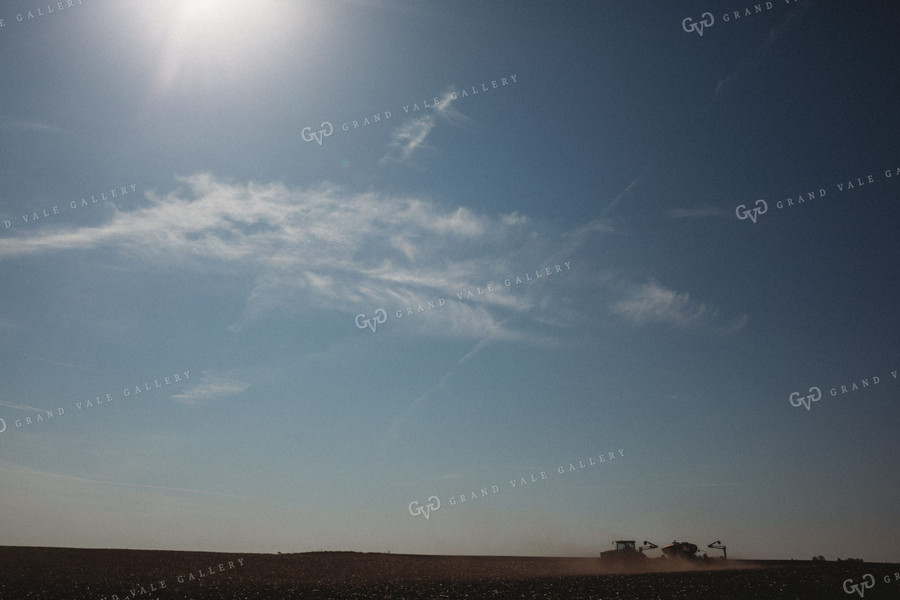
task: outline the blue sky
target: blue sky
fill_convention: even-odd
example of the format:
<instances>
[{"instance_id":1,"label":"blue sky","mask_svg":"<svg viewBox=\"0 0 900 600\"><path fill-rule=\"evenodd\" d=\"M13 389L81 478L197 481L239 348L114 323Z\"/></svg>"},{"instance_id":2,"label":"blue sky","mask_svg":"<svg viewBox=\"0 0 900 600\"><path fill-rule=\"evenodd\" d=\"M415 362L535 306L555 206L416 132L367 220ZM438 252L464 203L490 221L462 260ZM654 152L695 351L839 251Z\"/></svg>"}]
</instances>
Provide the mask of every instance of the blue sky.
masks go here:
<instances>
[{"instance_id":1,"label":"blue sky","mask_svg":"<svg viewBox=\"0 0 900 600\"><path fill-rule=\"evenodd\" d=\"M896 227L900 189L897 30L900 8L888 1L861 7L807 1L734 4L727 12L700 2L495 2L76 1L60 10L17 0L0 7L0 281L0 501L5 519L0 544L273 552L344 550L471 554L596 554L616 539L726 541L731 556L765 558L854 557L897 561L897 448L898 348ZM808 410L788 400L812 388L821 394ZM411 514L432 495L442 502L427 518ZM450 500L483 488L493 493L451 506ZM740 216L762 198L767 209L753 220Z\"/></svg>"}]
</instances>

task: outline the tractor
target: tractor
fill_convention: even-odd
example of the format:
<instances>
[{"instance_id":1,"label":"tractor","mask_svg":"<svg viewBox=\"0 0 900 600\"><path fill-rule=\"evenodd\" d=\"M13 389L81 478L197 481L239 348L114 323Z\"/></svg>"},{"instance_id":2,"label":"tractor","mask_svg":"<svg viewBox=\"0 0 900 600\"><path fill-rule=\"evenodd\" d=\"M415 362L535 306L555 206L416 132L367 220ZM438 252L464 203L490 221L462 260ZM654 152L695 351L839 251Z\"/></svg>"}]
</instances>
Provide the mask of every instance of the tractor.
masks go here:
<instances>
[{"instance_id":1,"label":"tractor","mask_svg":"<svg viewBox=\"0 0 900 600\"><path fill-rule=\"evenodd\" d=\"M618 540L614 542L616 546L615 550L602 551L600 557L602 564L615 567L625 567L636 566L644 564L648 559L642 551L657 548L656 544L646 541L640 547L636 547L636 542L633 540Z\"/></svg>"}]
</instances>

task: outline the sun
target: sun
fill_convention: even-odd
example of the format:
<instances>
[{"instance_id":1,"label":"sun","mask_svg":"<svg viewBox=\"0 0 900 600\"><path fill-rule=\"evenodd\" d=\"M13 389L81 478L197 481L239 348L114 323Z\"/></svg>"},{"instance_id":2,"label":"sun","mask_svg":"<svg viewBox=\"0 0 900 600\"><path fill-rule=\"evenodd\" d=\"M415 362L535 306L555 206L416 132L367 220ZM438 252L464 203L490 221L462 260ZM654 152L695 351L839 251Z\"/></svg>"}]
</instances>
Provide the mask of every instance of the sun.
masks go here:
<instances>
[{"instance_id":1,"label":"sun","mask_svg":"<svg viewBox=\"0 0 900 600\"><path fill-rule=\"evenodd\" d=\"M179 0L175 2L161 2L152 13L152 26L156 34L155 56L154 93L163 96L178 92L192 93L224 88L238 83L253 74L254 70L271 64L285 47L301 38L304 21L299 13L308 8L305 2L280 2L275 0Z\"/></svg>"}]
</instances>

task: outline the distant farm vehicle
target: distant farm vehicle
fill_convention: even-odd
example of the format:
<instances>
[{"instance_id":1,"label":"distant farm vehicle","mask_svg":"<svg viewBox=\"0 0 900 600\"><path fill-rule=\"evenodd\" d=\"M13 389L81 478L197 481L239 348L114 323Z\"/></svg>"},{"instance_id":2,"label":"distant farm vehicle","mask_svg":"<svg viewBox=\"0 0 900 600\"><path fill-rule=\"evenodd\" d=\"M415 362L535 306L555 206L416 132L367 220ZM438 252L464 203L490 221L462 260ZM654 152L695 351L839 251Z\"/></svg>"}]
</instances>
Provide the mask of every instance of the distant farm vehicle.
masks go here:
<instances>
[{"instance_id":1,"label":"distant farm vehicle","mask_svg":"<svg viewBox=\"0 0 900 600\"><path fill-rule=\"evenodd\" d=\"M717 561L722 559L711 558L704 552L698 556L698 545L688 542L680 542L676 540L669 544L660 547L653 543L644 540L643 546L637 546L634 540L616 540L615 543L616 549L600 552L600 562L603 567L609 567L613 569L641 570L645 568L656 569L667 563L673 565L670 561L681 561L693 563L704 563L708 561ZM644 554L644 550L654 549L659 548L663 555L652 560ZM722 550L725 554L727 548L721 541L717 540L706 547ZM727 553L723 558L727 560Z\"/></svg>"},{"instance_id":2,"label":"distant farm vehicle","mask_svg":"<svg viewBox=\"0 0 900 600\"><path fill-rule=\"evenodd\" d=\"M695 544L686 542L678 542L673 540L672 543L664 546L660 549L667 558L682 559L690 560L700 558L695 555L699 547Z\"/></svg>"},{"instance_id":3,"label":"distant farm vehicle","mask_svg":"<svg viewBox=\"0 0 900 600\"><path fill-rule=\"evenodd\" d=\"M645 540L642 546L637 547L635 540L618 540L614 542L616 546L615 550L610 550L601 552L600 559L603 564L616 567L625 567L644 564L648 559L642 551L657 548L657 545Z\"/></svg>"}]
</instances>

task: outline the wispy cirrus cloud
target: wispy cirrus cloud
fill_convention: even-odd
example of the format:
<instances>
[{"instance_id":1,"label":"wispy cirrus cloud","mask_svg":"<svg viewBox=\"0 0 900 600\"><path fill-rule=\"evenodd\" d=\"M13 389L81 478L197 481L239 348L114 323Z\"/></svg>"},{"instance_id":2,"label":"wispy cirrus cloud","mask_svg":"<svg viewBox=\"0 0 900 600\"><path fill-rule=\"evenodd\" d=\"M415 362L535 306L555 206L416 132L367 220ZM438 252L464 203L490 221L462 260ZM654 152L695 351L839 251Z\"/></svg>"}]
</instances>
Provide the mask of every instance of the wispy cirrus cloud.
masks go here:
<instances>
[{"instance_id":1,"label":"wispy cirrus cloud","mask_svg":"<svg viewBox=\"0 0 900 600\"><path fill-rule=\"evenodd\" d=\"M250 384L239 379L228 373L218 373L207 371L202 371L199 383L181 393L171 396L171 398L185 405L194 406L200 405L229 396L237 395L249 389Z\"/></svg>"},{"instance_id":2,"label":"wispy cirrus cloud","mask_svg":"<svg viewBox=\"0 0 900 600\"><path fill-rule=\"evenodd\" d=\"M149 206L125 210L114 208L110 219L100 226L75 228L62 223L0 239L0 261L76 251L103 251L104 256L119 255L145 263L211 272L219 269L252 277L253 287L246 299L246 320L255 320L271 310L306 308L346 311L352 315L369 306L415 304L438 297L451 298L458 291L537 267L554 258L554 237L546 224L534 222L518 214L486 216L462 205L448 210L430 200L389 196L375 193L349 193L328 183L304 189L291 188L281 183L236 183L205 173L176 178L177 189L165 194L147 192ZM459 304L444 310L434 320L454 320L450 330L462 336L477 336L496 320L486 309L494 306L524 312L533 306L530 292L522 292L515 299L498 294L482 298L479 306ZM539 293L552 293L553 287L547 286ZM423 318L412 327L422 327Z\"/></svg>"},{"instance_id":3,"label":"wispy cirrus cloud","mask_svg":"<svg viewBox=\"0 0 900 600\"><path fill-rule=\"evenodd\" d=\"M729 324L724 326L719 324L719 310L704 303L691 300L690 294L669 289L652 280L633 288L626 297L612 304L610 311L640 325L655 323L661 323L677 327L706 327L724 333L732 333L743 327L750 318L745 314L740 315Z\"/></svg>"},{"instance_id":4,"label":"wispy cirrus cloud","mask_svg":"<svg viewBox=\"0 0 900 600\"><path fill-rule=\"evenodd\" d=\"M388 311L445 297L447 305L424 316L408 319L403 328L425 334L477 339L492 331L493 339L536 339L533 324L557 330L590 322L593 310L575 297L602 294L612 298L621 295L612 283L614 275L577 256L590 244L600 244L614 229L601 218L564 232L553 223L517 214L486 215L466 206L445 207L433 200L371 192L353 193L326 183L306 188L290 187L280 182L236 182L204 172L176 178L177 187L168 193L146 192L148 205L123 209L113 207L108 220L99 226L81 227L60 223L0 239L0 261L76 252L96 252L99 261L122 257L132 264L159 265L174 269L229 273L250 281L243 317L229 328L235 331L274 312L301 314L310 310L345 311L351 316L383 307ZM680 304L678 295L663 305L657 289L613 304L613 311L638 324L650 320L673 322L677 315L683 324L707 324L706 318L690 317L691 303ZM506 289L499 281L572 259L582 270ZM193 402L238 389L211 386L182 394L180 401ZM493 281L499 290L467 301L457 300L457 294Z\"/></svg>"},{"instance_id":5,"label":"wispy cirrus cloud","mask_svg":"<svg viewBox=\"0 0 900 600\"><path fill-rule=\"evenodd\" d=\"M638 324L644 324L650 322L664 322L676 325L686 325L694 322L708 315L708 309L704 304L691 301L689 294L675 292L664 287L653 281L649 281L633 290L630 296L613 304L612 311Z\"/></svg>"},{"instance_id":6,"label":"wispy cirrus cloud","mask_svg":"<svg viewBox=\"0 0 900 600\"><path fill-rule=\"evenodd\" d=\"M413 153L422 148L427 148L426 139L430 133L440 121L462 121L467 119L451 105L456 100L455 93L446 91L436 106L427 108L430 112L405 123L393 131L389 145L392 150L381 159L381 163L392 162L401 163L406 162L410 159Z\"/></svg>"}]
</instances>

